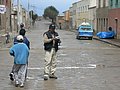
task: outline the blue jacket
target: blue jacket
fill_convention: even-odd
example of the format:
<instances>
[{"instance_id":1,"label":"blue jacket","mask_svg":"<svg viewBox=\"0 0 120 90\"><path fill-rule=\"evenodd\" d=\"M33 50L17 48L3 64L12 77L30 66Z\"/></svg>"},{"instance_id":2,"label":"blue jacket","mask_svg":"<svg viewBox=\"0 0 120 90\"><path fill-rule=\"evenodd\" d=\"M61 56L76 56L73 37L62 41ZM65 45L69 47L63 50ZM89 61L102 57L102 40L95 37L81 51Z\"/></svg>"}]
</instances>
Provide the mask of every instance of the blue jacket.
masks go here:
<instances>
[{"instance_id":1,"label":"blue jacket","mask_svg":"<svg viewBox=\"0 0 120 90\"><path fill-rule=\"evenodd\" d=\"M13 45L10 49L9 54L10 52L10 55L14 56L14 64L27 64L28 62L29 50L26 44L22 43L20 43Z\"/></svg>"}]
</instances>

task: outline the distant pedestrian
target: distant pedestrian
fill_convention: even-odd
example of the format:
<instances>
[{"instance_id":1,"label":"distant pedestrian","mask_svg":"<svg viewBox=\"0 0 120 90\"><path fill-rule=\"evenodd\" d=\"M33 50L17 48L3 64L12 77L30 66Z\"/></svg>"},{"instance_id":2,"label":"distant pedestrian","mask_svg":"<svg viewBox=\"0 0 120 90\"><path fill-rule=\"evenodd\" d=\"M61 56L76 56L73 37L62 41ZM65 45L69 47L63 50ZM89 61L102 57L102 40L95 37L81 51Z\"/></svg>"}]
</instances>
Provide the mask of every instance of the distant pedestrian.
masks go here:
<instances>
[{"instance_id":1,"label":"distant pedestrian","mask_svg":"<svg viewBox=\"0 0 120 90\"><path fill-rule=\"evenodd\" d=\"M25 43L28 47L30 50L30 42L26 36L25 37L26 31L25 29L20 29L19 34L20 35L22 35L24 39L23 43ZM14 44L17 44L18 43L16 37L14 37Z\"/></svg>"},{"instance_id":2,"label":"distant pedestrian","mask_svg":"<svg viewBox=\"0 0 120 90\"><path fill-rule=\"evenodd\" d=\"M21 28L19 32L19 35L22 35L24 39L23 38L23 43L25 43L30 50L30 42L26 36L25 37L26 31L24 28L24 24L21 24L20 26ZM13 72L14 66L13 64L12 70L9 75L10 76L10 80L14 81L14 73ZM19 43L17 39L17 35L15 38L14 36L14 39L13 43L15 44ZM26 73L26 78L27 76L27 71Z\"/></svg>"},{"instance_id":3,"label":"distant pedestrian","mask_svg":"<svg viewBox=\"0 0 120 90\"><path fill-rule=\"evenodd\" d=\"M15 85L17 88L19 84L21 86L19 87L24 87L25 79L26 72L27 70L27 66L29 54L29 50L26 44L23 43L24 38L23 37L22 35L18 35L17 38L17 40L18 44L13 45L10 49L9 54L10 52L10 55L14 57L14 66L13 70L15 83Z\"/></svg>"},{"instance_id":4,"label":"distant pedestrian","mask_svg":"<svg viewBox=\"0 0 120 90\"><path fill-rule=\"evenodd\" d=\"M24 29L24 24L22 22L20 25L20 29Z\"/></svg>"},{"instance_id":5,"label":"distant pedestrian","mask_svg":"<svg viewBox=\"0 0 120 90\"><path fill-rule=\"evenodd\" d=\"M10 42L10 35L8 31L6 34L6 44Z\"/></svg>"},{"instance_id":6,"label":"distant pedestrian","mask_svg":"<svg viewBox=\"0 0 120 90\"><path fill-rule=\"evenodd\" d=\"M47 79L52 78L57 79L57 76L55 76L56 66L56 54L58 50L58 44L60 41L59 35L58 34L55 30L55 25L54 24L50 24L49 29L48 31L47 31L43 34L44 42L45 58L45 62L44 73L44 80L49 80Z\"/></svg>"},{"instance_id":7,"label":"distant pedestrian","mask_svg":"<svg viewBox=\"0 0 120 90\"><path fill-rule=\"evenodd\" d=\"M62 29L61 26L61 21L59 24L59 28Z\"/></svg>"}]
</instances>

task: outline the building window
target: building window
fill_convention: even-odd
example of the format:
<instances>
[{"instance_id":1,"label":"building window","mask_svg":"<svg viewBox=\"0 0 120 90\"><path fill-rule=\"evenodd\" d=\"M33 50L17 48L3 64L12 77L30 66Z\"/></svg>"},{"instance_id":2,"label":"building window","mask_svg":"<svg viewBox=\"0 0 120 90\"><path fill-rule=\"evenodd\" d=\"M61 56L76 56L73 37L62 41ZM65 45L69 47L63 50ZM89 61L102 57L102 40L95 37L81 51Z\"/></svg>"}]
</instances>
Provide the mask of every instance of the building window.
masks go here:
<instances>
[{"instance_id":1,"label":"building window","mask_svg":"<svg viewBox=\"0 0 120 90\"><path fill-rule=\"evenodd\" d=\"M0 4L2 4L2 0L0 0Z\"/></svg>"},{"instance_id":2,"label":"building window","mask_svg":"<svg viewBox=\"0 0 120 90\"><path fill-rule=\"evenodd\" d=\"M103 0L103 7L106 7L106 0Z\"/></svg>"},{"instance_id":3,"label":"building window","mask_svg":"<svg viewBox=\"0 0 120 90\"><path fill-rule=\"evenodd\" d=\"M1 6L4 2L4 0L0 0L0 1Z\"/></svg>"},{"instance_id":4,"label":"building window","mask_svg":"<svg viewBox=\"0 0 120 90\"><path fill-rule=\"evenodd\" d=\"M85 12L84 5L83 7L83 12Z\"/></svg>"},{"instance_id":5,"label":"building window","mask_svg":"<svg viewBox=\"0 0 120 90\"><path fill-rule=\"evenodd\" d=\"M111 0L110 5L112 8L113 4L113 0Z\"/></svg>"},{"instance_id":6,"label":"building window","mask_svg":"<svg viewBox=\"0 0 120 90\"><path fill-rule=\"evenodd\" d=\"M104 28L106 25L105 17L103 22L104 24Z\"/></svg>"},{"instance_id":7,"label":"building window","mask_svg":"<svg viewBox=\"0 0 120 90\"><path fill-rule=\"evenodd\" d=\"M102 7L101 6L101 0L97 0L99 1L98 4L98 8Z\"/></svg>"},{"instance_id":8,"label":"building window","mask_svg":"<svg viewBox=\"0 0 120 90\"><path fill-rule=\"evenodd\" d=\"M116 0L115 5L117 8L118 6L118 0Z\"/></svg>"}]
</instances>

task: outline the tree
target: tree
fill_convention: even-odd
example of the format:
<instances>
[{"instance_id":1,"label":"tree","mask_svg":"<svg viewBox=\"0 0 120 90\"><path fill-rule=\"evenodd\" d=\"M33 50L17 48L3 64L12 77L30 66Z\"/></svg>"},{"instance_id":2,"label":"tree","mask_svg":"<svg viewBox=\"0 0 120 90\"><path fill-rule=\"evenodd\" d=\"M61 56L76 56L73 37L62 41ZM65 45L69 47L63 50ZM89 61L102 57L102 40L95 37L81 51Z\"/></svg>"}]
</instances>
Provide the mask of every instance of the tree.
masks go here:
<instances>
[{"instance_id":1,"label":"tree","mask_svg":"<svg viewBox=\"0 0 120 90\"><path fill-rule=\"evenodd\" d=\"M54 6L51 6L47 7L44 11L44 15L43 16L44 18L48 17L53 20L52 21L53 23L56 19L56 16L58 16L59 12Z\"/></svg>"}]
</instances>

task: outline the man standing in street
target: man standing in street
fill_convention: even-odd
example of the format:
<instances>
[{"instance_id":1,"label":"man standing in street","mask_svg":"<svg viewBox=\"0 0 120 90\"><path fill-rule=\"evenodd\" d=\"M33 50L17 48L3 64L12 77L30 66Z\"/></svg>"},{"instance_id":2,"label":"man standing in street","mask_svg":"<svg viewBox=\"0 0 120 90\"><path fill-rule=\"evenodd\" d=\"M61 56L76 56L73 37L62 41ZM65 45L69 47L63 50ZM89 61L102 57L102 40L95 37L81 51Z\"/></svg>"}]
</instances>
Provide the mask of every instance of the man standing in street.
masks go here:
<instances>
[{"instance_id":1,"label":"man standing in street","mask_svg":"<svg viewBox=\"0 0 120 90\"><path fill-rule=\"evenodd\" d=\"M57 79L56 75L55 77L56 65L56 53L58 50L58 44L60 41L59 35L58 34L55 30L55 25L54 24L50 24L49 29L48 31L43 34L44 42L45 57L45 61L44 74L44 80L49 80L47 79L52 78Z\"/></svg>"}]
</instances>

